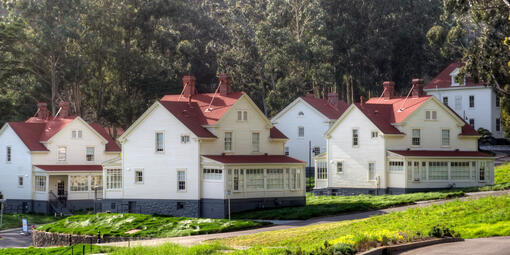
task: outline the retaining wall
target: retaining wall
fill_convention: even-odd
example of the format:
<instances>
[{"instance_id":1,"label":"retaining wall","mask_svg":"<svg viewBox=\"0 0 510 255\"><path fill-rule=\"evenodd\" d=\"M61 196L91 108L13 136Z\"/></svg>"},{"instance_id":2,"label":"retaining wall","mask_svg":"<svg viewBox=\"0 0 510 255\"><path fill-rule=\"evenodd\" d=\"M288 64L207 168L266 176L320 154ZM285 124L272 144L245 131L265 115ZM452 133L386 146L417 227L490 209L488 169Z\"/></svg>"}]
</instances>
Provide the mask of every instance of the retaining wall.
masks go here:
<instances>
[{"instance_id":1,"label":"retaining wall","mask_svg":"<svg viewBox=\"0 0 510 255\"><path fill-rule=\"evenodd\" d=\"M33 246L36 247L64 246L69 246L67 245L74 244L83 243L90 244L90 243L94 244L98 243L98 236L82 235L78 235L46 232L34 230L32 234L33 242ZM101 243L117 242L124 241L143 240L152 239L145 237L131 237L109 236L104 236L99 239L100 244Z\"/></svg>"}]
</instances>

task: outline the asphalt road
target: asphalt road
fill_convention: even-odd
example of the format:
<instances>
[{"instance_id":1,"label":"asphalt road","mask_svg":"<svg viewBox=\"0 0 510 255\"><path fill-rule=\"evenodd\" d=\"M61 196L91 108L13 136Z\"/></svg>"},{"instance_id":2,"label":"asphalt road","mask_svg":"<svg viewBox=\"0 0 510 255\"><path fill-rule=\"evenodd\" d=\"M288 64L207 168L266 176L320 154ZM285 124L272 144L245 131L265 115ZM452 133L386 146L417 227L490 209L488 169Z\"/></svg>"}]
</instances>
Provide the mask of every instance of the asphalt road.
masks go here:
<instances>
[{"instance_id":1,"label":"asphalt road","mask_svg":"<svg viewBox=\"0 0 510 255\"><path fill-rule=\"evenodd\" d=\"M20 234L21 230L21 228L16 228L18 229L10 229L2 231L0 231L0 248L5 248L22 247L24 248L32 245L32 235L26 236Z\"/></svg>"},{"instance_id":2,"label":"asphalt road","mask_svg":"<svg viewBox=\"0 0 510 255\"><path fill-rule=\"evenodd\" d=\"M467 239L462 242L458 242L439 244L420 248L403 252L397 255L429 255L433 254L442 255L482 255L486 254L495 255L510 255L510 237L497 237L473 239Z\"/></svg>"}]
</instances>

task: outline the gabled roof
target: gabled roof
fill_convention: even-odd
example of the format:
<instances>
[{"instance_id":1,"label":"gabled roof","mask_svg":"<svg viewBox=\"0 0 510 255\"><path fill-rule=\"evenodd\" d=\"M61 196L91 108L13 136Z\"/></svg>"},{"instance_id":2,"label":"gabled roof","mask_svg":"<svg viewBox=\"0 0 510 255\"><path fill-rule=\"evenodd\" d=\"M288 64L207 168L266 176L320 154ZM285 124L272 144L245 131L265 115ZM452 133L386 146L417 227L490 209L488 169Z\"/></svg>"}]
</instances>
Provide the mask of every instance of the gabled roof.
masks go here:
<instances>
[{"instance_id":1,"label":"gabled roof","mask_svg":"<svg viewBox=\"0 0 510 255\"><path fill-rule=\"evenodd\" d=\"M402 134L397 128L392 125L394 122L394 118L392 105L364 104L356 103L355 106L384 134Z\"/></svg>"},{"instance_id":2,"label":"gabled roof","mask_svg":"<svg viewBox=\"0 0 510 255\"><path fill-rule=\"evenodd\" d=\"M338 119L342 114L349 106L347 103L342 100L338 101L337 105L333 105L329 103L327 99L316 98L312 96L305 96L300 98L313 107L318 111L330 119Z\"/></svg>"},{"instance_id":3,"label":"gabled roof","mask_svg":"<svg viewBox=\"0 0 510 255\"><path fill-rule=\"evenodd\" d=\"M33 117L24 122L9 122L7 123L20 138L30 151L48 151L47 147L41 143L46 142L73 121L78 118L76 115L64 118L54 118L47 120L45 120ZM115 142L113 138L107 134L103 127L99 124L89 124L93 130L94 130L103 138L107 141L105 148L106 151L121 151L120 147Z\"/></svg>"},{"instance_id":4,"label":"gabled roof","mask_svg":"<svg viewBox=\"0 0 510 255\"><path fill-rule=\"evenodd\" d=\"M491 157L490 155L477 151L465 151L453 150L455 151L429 150L388 150L391 152L402 156L411 157Z\"/></svg>"},{"instance_id":5,"label":"gabled roof","mask_svg":"<svg viewBox=\"0 0 510 255\"><path fill-rule=\"evenodd\" d=\"M39 168L46 171L102 171L103 169L102 165L35 165L35 167Z\"/></svg>"},{"instance_id":6,"label":"gabled roof","mask_svg":"<svg viewBox=\"0 0 510 255\"><path fill-rule=\"evenodd\" d=\"M450 88L452 87L452 82L450 74L455 70L455 69L460 68L465 65L462 63L453 63L449 65L442 71L430 82L423 89ZM455 86L455 88L462 87L484 86L484 83L475 83L472 79L466 78L466 82L465 85Z\"/></svg>"},{"instance_id":7,"label":"gabled roof","mask_svg":"<svg viewBox=\"0 0 510 255\"><path fill-rule=\"evenodd\" d=\"M190 100L186 97L182 97L178 94L174 95L165 95L160 101L161 104L192 132L199 137L206 138L216 138L205 126L215 125L228 111L245 93L241 92L233 92L223 96L217 93L215 97L213 93L206 93L193 95ZM279 139L288 139L285 135L275 127L270 128L270 138Z\"/></svg>"},{"instance_id":8,"label":"gabled roof","mask_svg":"<svg viewBox=\"0 0 510 255\"><path fill-rule=\"evenodd\" d=\"M389 99L379 98L372 98L367 101L366 104L383 105L390 106L389 110L391 114L391 119L392 123L399 123L403 121L411 114L425 103L432 96L424 96L420 97L407 97L409 98L402 97Z\"/></svg>"},{"instance_id":9,"label":"gabled roof","mask_svg":"<svg viewBox=\"0 0 510 255\"><path fill-rule=\"evenodd\" d=\"M305 162L288 156L282 155L204 155L202 156L224 164L240 164L247 163L245 164L265 163L263 164L272 163L285 163L304 164Z\"/></svg>"}]
</instances>

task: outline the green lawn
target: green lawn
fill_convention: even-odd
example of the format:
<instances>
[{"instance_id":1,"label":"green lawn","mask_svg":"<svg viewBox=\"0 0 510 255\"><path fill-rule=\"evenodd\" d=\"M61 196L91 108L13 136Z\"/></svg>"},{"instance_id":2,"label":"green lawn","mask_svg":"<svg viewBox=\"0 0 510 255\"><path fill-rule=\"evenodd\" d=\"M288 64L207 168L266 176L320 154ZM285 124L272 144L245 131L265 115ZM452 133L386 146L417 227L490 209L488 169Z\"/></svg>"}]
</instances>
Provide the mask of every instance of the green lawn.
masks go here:
<instances>
[{"instance_id":1,"label":"green lawn","mask_svg":"<svg viewBox=\"0 0 510 255\"><path fill-rule=\"evenodd\" d=\"M175 217L154 216L139 214L127 214L101 213L103 214L85 215L75 215L47 225L39 226L37 230L62 233L96 235L99 230L103 236L126 236L149 237L169 237L224 232L263 226L265 224L247 220L234 220L230 222L225 219L214 219ZM138 231L134 233L125 233L133 230Z\"/></svg>"},{"instance_id":2,"label":"green lawn","mask_svg":"<svg viewBox=\"0 0 510 255\"><path fill-rule=\"evenodd\" d=\"M495 167L495 184L497 184L510 183L510 163L505 163L505 164Z\"/></svg>"},{"instance_id":3,"label":"green lawn","mask_svg":"<svg viewBox=\"0 0 510 255\"><path fill-rule=\"evenodd\" d=\"M411 204L418 201L449 198L463 196L464 191L450 191L446 192L437 192L417 193L397 195L385 195L375 196L369 195L347 196L317 196L307 193L307 205L299 207L290 207L252 211L234 214L233 217L237 219L278 219L283 220L308 219L314 217L339 214L349 212L374 210L399 205Z\"/></svg>"},{"instance_id":4,"label":"green lawn","mask_svg":"<svg viewBox=\"0 0 510 255\"><path fill-rule=\"evenodd\" d=\"M291 249L301 248L310 251L319 249L326 241L333 245L344 244L352 245L360 250L366 250L379 244L406 242L429 236L429 231L435 226L439 226L451 228L462 238L473 238L495 236L510 236L510 196L506 195L498 197L491 197L465 201L454 201L443 204L397 212L379 216L374 216L367 219L317 225L262 233L221 240L221 244L229 246L284 247Z\"/></svg>"},{"instance_id":5,"label":"green lawn","mask_svg":"<svg viewBox=\"0 0 510 255\"><path fill-rule=\"evenodd\" d=\"M32 247L26 248L12 248L0 249L0 254L5 255L65 255L69 254L78 255L83 255L83 246L85 246L85 254L100 253L107 253L112 252L115 248L92 245L94 246L86 245L76 245L72 250L68 247L46 248L36 248Z\"/></svg>"},{"instance_id":6,"label":"green lawn","mask_svg":"<svg viewBox=\"0 0 510 255\"><path fill-rule=\"evenodd\" d=\"M58 220L63 218L59 217L55 217L51 215L29 214L4 214L3 217L3 223L0 229L5 229L21 227L22 225L22 218L27 218L29 226L32 225L44 224L57 221Z\"/></svg>"}]
</instances>

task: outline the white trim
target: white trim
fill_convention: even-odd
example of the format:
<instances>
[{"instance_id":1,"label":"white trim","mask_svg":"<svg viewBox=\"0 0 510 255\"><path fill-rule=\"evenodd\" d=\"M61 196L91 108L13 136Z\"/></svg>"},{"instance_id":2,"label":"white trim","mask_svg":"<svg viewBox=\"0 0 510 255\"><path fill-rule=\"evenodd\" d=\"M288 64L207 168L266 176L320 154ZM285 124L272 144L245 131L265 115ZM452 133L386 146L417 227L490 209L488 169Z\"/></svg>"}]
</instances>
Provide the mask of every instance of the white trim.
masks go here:
<instances>
[{"instance_id":1,"label":"white trim","mask_svg":"<svg viewBox=\"0 0 510 255\"><path fill-rule=\"evenodd\" d=\"M187 169L185 168L179 168L177 169L176 170L176 191L179 193L186 193L188 188L188 180ZM180 189L179 186L179 181L180 183L179 176L179 172L184 172L184 189Z\"/></svg>"}]
</instances>

